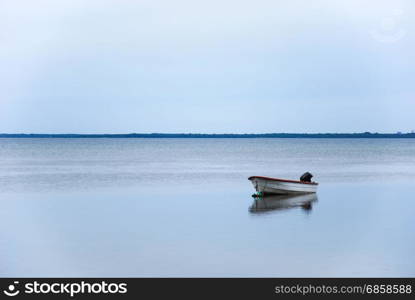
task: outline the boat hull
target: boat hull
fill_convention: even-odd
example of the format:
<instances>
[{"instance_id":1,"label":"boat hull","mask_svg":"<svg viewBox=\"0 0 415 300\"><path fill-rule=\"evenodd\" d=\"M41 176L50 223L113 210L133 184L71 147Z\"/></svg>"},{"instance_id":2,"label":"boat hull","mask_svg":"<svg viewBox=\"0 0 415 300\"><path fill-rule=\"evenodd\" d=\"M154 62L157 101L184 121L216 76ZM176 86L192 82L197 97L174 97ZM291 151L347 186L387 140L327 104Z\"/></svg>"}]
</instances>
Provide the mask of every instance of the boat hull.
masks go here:
<instances>
[{"instance_id":1,"label":"boat hull","mask_svg":"<svg viewBox=\"0 0 415 300\"><path fill-rule=\"evenodd\" d=\"M267 194L285 195L286 194L299 194L316 193L318 184L313 182L314 183L309 183L297 181L272 178L254 176L249 178L253 185L255 189L258 193Z\"/></svg>"}]
</instances>

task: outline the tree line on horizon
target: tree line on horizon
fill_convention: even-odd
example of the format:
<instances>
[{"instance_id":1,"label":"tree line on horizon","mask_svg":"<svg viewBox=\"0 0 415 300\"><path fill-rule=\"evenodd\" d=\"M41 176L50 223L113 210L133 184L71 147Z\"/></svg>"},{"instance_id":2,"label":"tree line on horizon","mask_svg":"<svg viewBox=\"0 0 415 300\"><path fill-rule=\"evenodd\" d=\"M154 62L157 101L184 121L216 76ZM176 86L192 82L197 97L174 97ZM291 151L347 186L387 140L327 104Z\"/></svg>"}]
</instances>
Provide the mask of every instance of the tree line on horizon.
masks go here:
<instances>
[{"instance_id":1,"label":"tree line on horizon","mask_svg":"<svg viewBox=\"0 0 415 300\"><path fill-rule=\"evenodd\" d=\"M19 133L15 134L1 133L0 138L415 138L415 132L405 133L398 132L396 133L378 133L364 132L362 133L256 133L258 134L250 133L239 134L229 133L208 134L204 133L139 133L117 134L29 134Z\"/></svg>"}]
</instances>

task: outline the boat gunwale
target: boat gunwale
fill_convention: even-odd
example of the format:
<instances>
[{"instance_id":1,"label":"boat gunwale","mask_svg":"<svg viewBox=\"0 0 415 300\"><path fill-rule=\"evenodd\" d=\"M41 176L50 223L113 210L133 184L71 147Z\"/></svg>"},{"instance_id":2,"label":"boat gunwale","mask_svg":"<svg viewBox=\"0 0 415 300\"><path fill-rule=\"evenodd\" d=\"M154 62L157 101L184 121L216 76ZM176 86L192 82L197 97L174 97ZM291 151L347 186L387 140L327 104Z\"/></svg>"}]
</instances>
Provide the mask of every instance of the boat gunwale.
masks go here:
<instances>
[{"instance_id":1,"label":"boat gunwale","mask_svg":"<svg viewBox=\"0 0 415 300\"><path fill-rule=\"evenodd\" d=\"M252 180L252 179L256 178L273 181L282 182L296 183L303 184L314 185L318 185L318 183L316 182L309 182L294 180L284 179L276 178L261 176L252 176L248 178L248 180Z\"/></svg>"}]
</instances>

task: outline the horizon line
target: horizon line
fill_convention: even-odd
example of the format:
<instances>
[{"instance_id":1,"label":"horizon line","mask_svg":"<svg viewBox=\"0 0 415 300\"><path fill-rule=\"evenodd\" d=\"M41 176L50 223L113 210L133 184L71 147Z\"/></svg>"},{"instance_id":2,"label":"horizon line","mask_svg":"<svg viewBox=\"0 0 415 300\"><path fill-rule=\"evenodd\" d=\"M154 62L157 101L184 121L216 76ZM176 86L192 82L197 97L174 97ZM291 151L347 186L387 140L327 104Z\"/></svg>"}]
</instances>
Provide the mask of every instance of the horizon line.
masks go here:
<instances>
[{"instance_id":1,"label":"horizon line","mask_svg":"<svg viewBox=\"0 0 415 300\"><path fill-rule=\"evenodd\" d=\"M365 132L341 132L297 133L290 132L270 133L163 133L159 132L147 133L73 133L0 133L0 137L74 137L322 137L326 136L335 137L397 137L415 137L415 132L413 131L404 133L404 132L387 133L371 132L367 131Z\"/></svg>"}]
</instances>

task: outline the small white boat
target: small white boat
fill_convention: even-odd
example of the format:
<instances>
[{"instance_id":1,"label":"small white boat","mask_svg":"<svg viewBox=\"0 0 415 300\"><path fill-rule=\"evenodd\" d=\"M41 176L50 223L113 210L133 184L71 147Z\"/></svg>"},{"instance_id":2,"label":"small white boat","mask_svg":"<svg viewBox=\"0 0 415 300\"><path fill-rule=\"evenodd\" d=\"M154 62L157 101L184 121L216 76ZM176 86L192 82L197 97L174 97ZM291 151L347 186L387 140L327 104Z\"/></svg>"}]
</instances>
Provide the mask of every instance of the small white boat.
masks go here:
<instances>
[{"instance_id":1,"label":"small white boat","mask_svg":"<svg viewBox=\"0 0 415 300\"><path fill-rule=\"evenodd\" d=\"M252 183L256 191L264 195L267 194L297 194L316 193L318 185L318 183L314 182L292 180L275 178L260 176L252 176L248 178Z\"/></svg>"}]
</instances>

